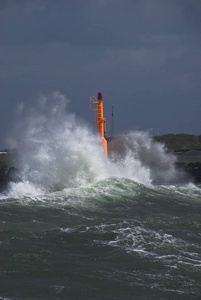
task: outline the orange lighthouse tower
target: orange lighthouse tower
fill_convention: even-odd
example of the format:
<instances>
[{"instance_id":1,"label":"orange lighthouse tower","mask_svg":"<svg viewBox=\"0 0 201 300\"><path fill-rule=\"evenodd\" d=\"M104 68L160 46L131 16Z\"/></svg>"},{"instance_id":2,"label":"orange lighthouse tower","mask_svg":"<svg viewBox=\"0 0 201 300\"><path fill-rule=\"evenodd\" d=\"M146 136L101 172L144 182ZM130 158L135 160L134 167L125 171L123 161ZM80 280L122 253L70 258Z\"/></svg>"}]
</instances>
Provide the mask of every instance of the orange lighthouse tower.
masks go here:
<instances>
[{"instance_id":1,"label":"orange lighthouse tower","mask_svg":"<svg viewBox=\"0 0 201 300\"><path fill-rule=\"evenodd\" d=\"M107 155L107 141L105 137L106 131L106 120L103 116L103 107L102 94L100 91L98 94L98 98L97 98L93 96L90 97L90 109L96 111L96 116L97 128L102 140L102 142L104 149L105 154Z\"/></svg>"}]
</instances>

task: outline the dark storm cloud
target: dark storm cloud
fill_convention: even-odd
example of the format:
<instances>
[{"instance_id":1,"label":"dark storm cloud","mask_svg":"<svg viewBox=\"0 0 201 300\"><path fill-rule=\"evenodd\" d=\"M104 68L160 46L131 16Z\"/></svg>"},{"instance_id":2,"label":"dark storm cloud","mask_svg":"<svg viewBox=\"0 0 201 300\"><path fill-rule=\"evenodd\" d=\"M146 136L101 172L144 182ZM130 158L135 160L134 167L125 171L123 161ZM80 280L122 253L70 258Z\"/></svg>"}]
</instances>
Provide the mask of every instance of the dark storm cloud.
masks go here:
<instances>
[{"instance_id":1,"label":"dark storm cloud","mask_svg":"<svg viewBox=\"0 0 201 300\"><path fill-rule=\"evenodd\" d=\"M72 99L71 108L79 115L87 119L93 119L88 111L87 99L90 94L102 90L106 98L105 102L106 112L114 104L118 121L117 130L124 130L136 127L143 129L160 128L161 132L189 132L200 133L199 112L201 108L200 99L201 56L200 52L201 42L200 36L201 30L201 2L197 0L77 0L17 0L0 1L0 85L2 96L1 125L9 128L9 118L13 119L12 108L18 102L23 101L28 103L37 93L55 90L59 90Z\"/></svg>"},{"instance_id":2,"label":"dark storm cloud","mask_svg":"<svg viewBox=\"0 0 201 300\"><path fill-rule=\"evenodd\" d=\"M4 16L1 22L4 28L1 43L13 43L20 44L56 42L63 42L87 45L91 44L107 46L116 46L125 47L153 44L152 36L164 39L164 34L168 39L170 35L177 36L178 34L185 35L185 29L189 32L199 31L201 23L200 19L201 7L199 1L194 0L194 4L190 1L167 1L147 0L135 1L109 0L61 1L44 1L31 0L23 1L10 1L8 0ZM160 42L159 38L156 43Z\"/></svg>"}]
</instances>

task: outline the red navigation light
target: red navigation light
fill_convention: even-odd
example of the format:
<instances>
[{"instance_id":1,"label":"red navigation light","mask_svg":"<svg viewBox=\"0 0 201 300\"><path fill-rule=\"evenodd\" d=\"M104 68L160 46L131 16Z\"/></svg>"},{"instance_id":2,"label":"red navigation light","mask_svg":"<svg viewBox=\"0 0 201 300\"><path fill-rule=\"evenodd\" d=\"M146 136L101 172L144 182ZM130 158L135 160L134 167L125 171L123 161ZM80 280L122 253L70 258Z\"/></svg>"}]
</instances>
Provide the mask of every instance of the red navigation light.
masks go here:
<instances>
[{"instance_id":1,"label":"red navigation light","mask_svg":"<svg viewBox=\"0 0 201 300\"><path fill-rule=\"evenodd\" d=\"M101 101L102 99L102 93L100 91L98 94L98 100Z\"/></svg>"}]
</instances>

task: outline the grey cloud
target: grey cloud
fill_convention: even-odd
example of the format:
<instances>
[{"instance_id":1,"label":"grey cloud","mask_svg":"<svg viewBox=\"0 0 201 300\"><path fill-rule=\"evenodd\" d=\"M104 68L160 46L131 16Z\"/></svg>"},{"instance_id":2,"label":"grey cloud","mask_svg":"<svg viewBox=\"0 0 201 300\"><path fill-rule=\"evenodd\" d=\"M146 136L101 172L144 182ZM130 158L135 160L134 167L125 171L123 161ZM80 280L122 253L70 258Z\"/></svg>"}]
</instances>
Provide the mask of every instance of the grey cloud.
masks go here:
<instances>
[{"instance_id":1,"label":"grey cloud","mask_svg":"<svg viewBox=\"0 0 201 300\"><path fill-rule=\"evenodd\" d=\"M113 1L99 0L73 1L66 1L62 0L58 1L28 1L19 1L18 7L10 5L8 9L9 13L5 16L3 24L3 42L9 44L30 43L34 44L38 43L55 42L66 42L70 44L87 45L93 44L99 46L118 46L122 47L144 45L149 41L151 36L158 36L165 32L166 35L176 35L183 33L184 25L187 31L192 27L195 21L192 17L192 8L188 16L186 7L190 6L189 0L186 4L181 5L181 1L166 1L160 0L128 1L119 0ZM193 8L195 12L195 4Z\"/></svg>"},{"instance_id":2,"label":"grey cloud","mask_svg":"<svg viewBox=\"0 0 201 300\"><path fill-rule=\"evenodd\" d=\"M201 42L200 36L201 32L200 22L201 2L197 0L78 0L24 0L14 1L8 0L2 5L0 23L0 84L2 104L0 113L2 126L9 128L10 122L14 117L13 108L19 102L31 103L38 93L54 90L59 90L71 99L71 109L77 114L88 120L94 120L88 109L88 96L101 90L106 100L104 104L108 117L111 105L114 104L118 122L116 126L119 132L136 126L142 129L156 128L160 127L161 132L200 132L200 119L199 112L201 108L200 98L201 58L200 50Z\"/></svg>"}]
</instances>

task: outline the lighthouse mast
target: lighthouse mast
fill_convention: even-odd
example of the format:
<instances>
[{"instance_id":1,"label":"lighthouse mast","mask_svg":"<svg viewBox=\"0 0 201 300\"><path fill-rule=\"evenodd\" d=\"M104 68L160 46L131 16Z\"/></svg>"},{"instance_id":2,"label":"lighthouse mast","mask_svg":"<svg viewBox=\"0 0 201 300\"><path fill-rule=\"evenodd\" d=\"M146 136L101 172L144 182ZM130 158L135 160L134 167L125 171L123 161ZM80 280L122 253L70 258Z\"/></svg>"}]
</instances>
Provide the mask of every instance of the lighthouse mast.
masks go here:
<instances>
[{"instance_id":1,"label":"lighthouse mast","mask_svg":"<svg viewBox=\"0 0 201 300\"><path fill-rule=\"evenodd\" d=\"M105 137L106 131L106 120L103 116L103 107L102 94L100 91L97 98L93 96L90 97L90 109L96 111L96 115L97 129L101 137L104 150L104 152L107 156L107 141ZM95 106L95 107L93 106L94 104Z\"/></svg>"}]
</instances>

